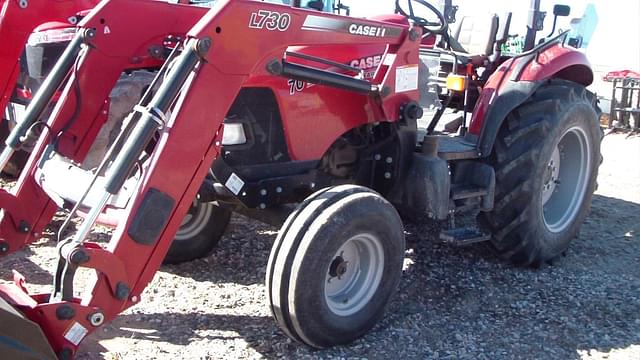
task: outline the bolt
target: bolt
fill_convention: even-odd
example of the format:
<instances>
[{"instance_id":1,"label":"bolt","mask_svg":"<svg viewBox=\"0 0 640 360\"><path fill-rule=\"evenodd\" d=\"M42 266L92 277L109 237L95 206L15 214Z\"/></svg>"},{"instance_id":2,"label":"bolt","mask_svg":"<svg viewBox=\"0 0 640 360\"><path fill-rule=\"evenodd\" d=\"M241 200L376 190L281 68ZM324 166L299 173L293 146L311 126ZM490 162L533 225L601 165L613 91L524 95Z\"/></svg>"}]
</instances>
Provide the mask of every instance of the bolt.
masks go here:
<instances>
[{"instance_id":1,"label":"bolt","mask_svg":"<svg viewBox=\"0 0 640 360\"><path fill-rule=\"evenodd\" d=\"M261 209L266 209L266 204L262 203L259 205L260 210Z\"/></svg>"},{"instance_id":2,"label":"bolt","mask_svg":"<svg viewBox=\"0 0 640 360\"><path fill-rule=\"evenodd\" d=\"M5 253L9 251L9 247L7 243L3 241L0 241L0 253Z\"/></svg>"},{"instance_id":3,"label":"bolt","mask_svg":"<svg viewBox=\"0 0 640 360\"><path fill-rule=\"evenodd\" d=\"M23 9L27 8L28 6L28 1L26 0L20 0L19 3L19 7Z\"/></svg>"},{"instance_id":4,"label":"bolt","mask_svg":"<svg viewBox=\"0 0 640 360\"><path fill-rule=\"evenodd\" d=\"M87 39L91 39L95 37L96 33L97 32L93 29L86 29L83 35Z\"/></svg>"},{"instance_id":5,"label":"bolt","mask_svg":"<svg viewBox=\"0 0 640 360\"><path fill-rule=\"evenodd\" d=\"M282 187L277 187L276 190L277 193L282 193L283 191Z\"/></svg>"},{"instance_id":6,"label":"bolt","mask_svg":"<svg viewBox=\"0 0 640 360\"><path fill-rule=\"evenodd\" d=\"M379 161L381 159L381 155L379 154L377 154L374 156L374 160Z\"/></svg>"},{"instance_id":7,"label":"bolt","mask_svg":"<svg viewBox=\"0 0 640 360\"><path fill-rule=\"evenodd\" d=\"M136 302L138 302L138 297L136 296L132 296L130 300L135 303Z\"/></svg>"},{"instance_id":8,"label":"bolt","mask_svg":"<svg viewBox=\"0 0 640 360\"><path fill-rule=\"evenodd\" d=\"M91 314L88 319L91 325L95 327L101 326L105 319L104 315L100 312L96 312L96 313Z\"/></svg>"},{"instance_id":9,"label":"bolt","mask_svg":"<svg viewBox=\"0 0 640 360\"><path fill-rule=\"evenodd\" d=\"M128 296L130 292L129 288L126 284L122 282L118 282L116 286L116 290L115 297L119 300L125 300Z\"/></svg>"},{"instance_id":10,"label":"bolt","mask_svg":"<svg viewBox=\"0 0 640 360\"><path fill-rule=\"evenodd\" d=\"M386 180L387 179L391 179L392 176L390 172L385 172L384 176Z\"/></svg>"},{"instance_id":11,"label":"bolt","mask_svg":"<svg viewBox=\"0 0 640 360\"><path fill-rule=\"evenodd\" d=\"M391 157L387 157L386 159L386 163L389 164L391 164L393 162L393 158Z\"/></svg>"},{"instance_id":12,"label":"bolt","mask_svg":"<svg viewBox=\"0 0 640 360\"><path fill-rule=\"evenodd\" d=\"M24 221L21 221L19 225L19 229L18 230L22 233L29 233L30 229L30 227L28 223L23 220Z\"/></svg>"},{"instance_id":13,"label":"bolt","mask_svg":"<svg viewBox=\"0 0 640 360\"><path fill-rule=\"evenodd\" d=\"M311 189L313 189L317 186L316 185L313 181L310 185Z\"/></svg>"},{"instance_id":14,"label":"bolt","mask_svg":"<svg viewBox=\"0 0 640 360\"><path fill-rule=\"evenodd\" d=\"M248 196L247 195L247 193L246 192L242 192L241 196L244 197Z\"/></svg>"},{"instance_id":15,"label":"bolt","mask_svg":"<svg viewBox=\"0 0 640 360\"><path fill-rule=\"evenodd\" d=\"M282 74L283 70L283 66L280 60L273 60L267 64L266 68L268 72L274 75L278 75Z\"/></svg>"},{"instance_id":16,"label":"bolt","mask_svg":"<svg viewBox=\"0 0 640 360\"><path fill-rule=\"evenodd\" d=\"M196 50L201 56L207 53L210 49L212 45L212 42L210 38L206 37L205 38L199 39L196 44Z\"/></svg>"},{"instance_id":17,"label":"bolt","mask_svg":"<svg viewBox=\"0 0 640 360\"><path fill-rule=\"evenodd\" d=\"M77 249L77 250L73 252L69 258L69 261L74 264L82 264L88 262L90 259L89 255L83 250L81 249Z\"/></svg>"},{"instance_id":18,"label":"bolt","mask_svg":"<svg viewBox=\"0 0 640 360\"><path fill-rule=\"evenodd\" d=\"M412 41L416 41L418 38L418 32L414 30L416 29L411 29L409 33L409 39Z\"/></svg>"},{"instance_id":19,"label":"bolt","mask_svg":"<svg viewBox=\"0 0 640 360\"><path fill-rule=\"evenodd\" d=\"M268 193L266 189L262 189L261 191L260 189L260 193L262 196L266 196Z\"/></svg>"},{"instance_id":20,"label":"bolt","mask_svg":"<svg viewBox=\"0 0 640 360\"><path fill-rule=\"evenodd\" d=\"M56 309L56 317L60 320L68 320L72 319L75 315L75 310L70 305L64 304L63 304Z\"/></svg>"}]
</instances>

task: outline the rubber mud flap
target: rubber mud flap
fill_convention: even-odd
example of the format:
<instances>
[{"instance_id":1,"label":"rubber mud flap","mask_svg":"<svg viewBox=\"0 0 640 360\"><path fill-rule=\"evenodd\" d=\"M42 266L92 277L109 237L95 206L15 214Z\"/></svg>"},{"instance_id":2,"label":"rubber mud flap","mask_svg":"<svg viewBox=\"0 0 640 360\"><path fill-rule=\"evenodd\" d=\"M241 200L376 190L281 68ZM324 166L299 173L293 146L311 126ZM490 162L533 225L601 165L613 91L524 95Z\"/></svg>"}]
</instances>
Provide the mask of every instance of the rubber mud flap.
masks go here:
<instances>
[{"instance_id":1,"label":"rubber mud flap","mask_svg":"<svg viewBox=\"0 0 640 360\"><path fill-rule=\"evenodd\" d=\"M25 318L22 314L0 297L0 357L4 359L57 359L45 336L39 326L35 323Z\"/></svg>"}]
</instances>

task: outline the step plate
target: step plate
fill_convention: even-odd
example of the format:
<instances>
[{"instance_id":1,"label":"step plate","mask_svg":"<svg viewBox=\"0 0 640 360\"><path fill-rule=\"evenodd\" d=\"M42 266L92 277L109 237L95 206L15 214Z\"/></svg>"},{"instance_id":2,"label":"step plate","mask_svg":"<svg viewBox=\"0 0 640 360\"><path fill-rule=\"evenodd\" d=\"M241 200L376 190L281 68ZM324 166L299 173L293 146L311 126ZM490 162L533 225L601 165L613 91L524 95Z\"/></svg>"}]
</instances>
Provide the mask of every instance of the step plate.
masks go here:
<instances>
[{"instance_id":1,"label":"step plate","mask_svg":"<svg viewBox=\"0 0 640 360\"><path fill-rule=\"evenodd\" d=\"M475 229L465 228L455 228L457 229L443 230L440 234L440 239L444 242L451 245L458 246L463 246L476 243L487 241L491 239L491 235L487 234Z\"/></svg>"}]
</instances>

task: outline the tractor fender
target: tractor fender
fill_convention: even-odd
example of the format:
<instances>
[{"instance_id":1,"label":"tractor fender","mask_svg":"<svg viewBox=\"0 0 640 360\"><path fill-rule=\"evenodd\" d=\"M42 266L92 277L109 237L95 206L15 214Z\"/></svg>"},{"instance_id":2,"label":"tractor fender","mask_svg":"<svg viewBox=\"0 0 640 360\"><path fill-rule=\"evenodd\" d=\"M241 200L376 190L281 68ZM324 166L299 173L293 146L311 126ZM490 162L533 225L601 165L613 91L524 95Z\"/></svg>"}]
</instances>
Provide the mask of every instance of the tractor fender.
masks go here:
<instances>
[{"instance_id":1,"label":"tractor fender","mask_svg":"<svg viewBox=\"0 0 640 360\"><path fill-rule=\"evenodd\" d=\"M468 135L469 139L477 142L480 156L485 157L490 155L499 130L509 113L528 100L538 88L550 79L559 78L572 81L586 86L590 85L594 78L589 62L584 54L576 50L559 45L555 45L544 50L508 60L495 71L488 80L477 101L473 112Z\"/></svg>"}]
</instances>

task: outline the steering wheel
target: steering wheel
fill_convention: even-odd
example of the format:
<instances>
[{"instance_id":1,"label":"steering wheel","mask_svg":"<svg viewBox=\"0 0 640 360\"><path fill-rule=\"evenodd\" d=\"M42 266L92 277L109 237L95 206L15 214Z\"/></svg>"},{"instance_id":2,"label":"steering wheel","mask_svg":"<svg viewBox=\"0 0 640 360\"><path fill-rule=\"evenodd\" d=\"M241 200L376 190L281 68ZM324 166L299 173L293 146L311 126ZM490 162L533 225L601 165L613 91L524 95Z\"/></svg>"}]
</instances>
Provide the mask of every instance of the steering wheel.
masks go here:
<instances>
[{"instance_id":1,"label":"steering wheel","mask_svg":"<svg viewBox=\"0 0 640 360\"><path fill-rule=\"evenodd\" d=\"M426 30L434 34L445 34L447 29L448 24L444 16L436 7L424 0L407 0L409 12L408 15L400 5L400 0L396 0L396 11L400 14L414 21L418 25L422 27ZM414 1L430 10L438 18L438 22L433 22L419 16L415 15L412 2Z\"/></svg>"}]
</instances>

